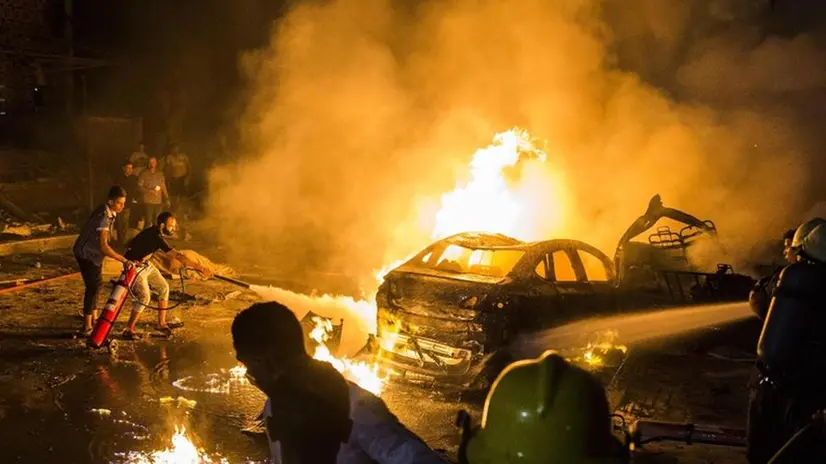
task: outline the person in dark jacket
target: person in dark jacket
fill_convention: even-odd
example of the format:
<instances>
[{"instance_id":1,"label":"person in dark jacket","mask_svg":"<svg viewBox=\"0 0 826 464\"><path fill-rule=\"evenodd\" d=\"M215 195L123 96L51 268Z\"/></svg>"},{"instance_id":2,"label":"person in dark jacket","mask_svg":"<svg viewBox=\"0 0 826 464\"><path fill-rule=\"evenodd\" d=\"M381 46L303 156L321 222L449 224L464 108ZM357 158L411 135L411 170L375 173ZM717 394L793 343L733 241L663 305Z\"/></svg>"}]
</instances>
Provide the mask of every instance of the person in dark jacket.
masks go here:
<instances>
[{"instance_id":1,"label":"person in dark jacket","mask_svg":"<svg viewBox=\"0 0 826 464\"><path fill-rule=\"evenodd\" d=\"M749 295L749 301L751 308L754 312L761 320L765 320L771 299L781 272L786 266L797 262L798 258L792 247L792 243L795 232L795 229L790 229L783 234L783 244L784 248L783 253L785 264L776 268L771 274L760 279L754 286Z\"/></svg>"},{"instance_id":2,"label":"person in dark jacket","mask_svg":"<svg viewBox=\"0 0 826 464\"><path fill-rule=\"evenodd\" d=\"M291 311L277 302L255 304L238 314L232 324L233 343L237 354L237 359L247 367L247 377L252 384L264 392L278 413L266 419L267 436L273 445L273 459L284 464L335 464L342 443L347 442L351 430L349 389L344 377L329 364L315 360L306 355L303 333L299 322Z\"/></svg>"},{"instance_id":3,"label":"person in dark jacket","mask_svg":"<svg viewBox=\"0 0 826 464\"><path fill-rule=\"evenodd\" d=\"M826 408L826 219L815 218L800 226L795 233L790 247L797 258L796 262L785 267L780 274L765 320L757 349L757 382L752 387L749 407L748 428L748 458L750 463L783 462L826 462L826 451L819 427L807 428L813 421L813 415ZM794 436L805 428L801 435L795 438L782 459L774 460L777 453Z\"/></svg>"}]
</instances>

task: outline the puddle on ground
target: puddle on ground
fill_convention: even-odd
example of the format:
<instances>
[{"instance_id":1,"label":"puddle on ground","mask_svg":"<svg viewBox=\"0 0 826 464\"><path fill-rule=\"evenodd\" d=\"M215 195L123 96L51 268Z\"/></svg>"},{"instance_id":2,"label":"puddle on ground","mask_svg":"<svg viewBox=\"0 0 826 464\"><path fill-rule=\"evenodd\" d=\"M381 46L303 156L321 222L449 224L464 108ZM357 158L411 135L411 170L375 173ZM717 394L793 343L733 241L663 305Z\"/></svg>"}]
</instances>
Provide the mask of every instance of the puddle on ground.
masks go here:
<instances>
[{"instance_id":1,"label":"puddle on ground","mask_svg":"<svg viewBox=\"0 0 826 464\"><path fill-rule=\"evenodd\" d=\"M0 432L5 436L0 448L6 462L163 463L167 462L218 463L262 462L267 456L266 444L262 439L242 434L240 430L248 420L259 412L264 400L263 395L232 369L236 364L231 345L207 345L192 342L143 344L121 343L114 357L103 350L88 354L90 361L68 381L56 387L40 401L52 400L56 407L33 408L22 406L5 410L0 419Z\"/></svg>"}]
</instances>

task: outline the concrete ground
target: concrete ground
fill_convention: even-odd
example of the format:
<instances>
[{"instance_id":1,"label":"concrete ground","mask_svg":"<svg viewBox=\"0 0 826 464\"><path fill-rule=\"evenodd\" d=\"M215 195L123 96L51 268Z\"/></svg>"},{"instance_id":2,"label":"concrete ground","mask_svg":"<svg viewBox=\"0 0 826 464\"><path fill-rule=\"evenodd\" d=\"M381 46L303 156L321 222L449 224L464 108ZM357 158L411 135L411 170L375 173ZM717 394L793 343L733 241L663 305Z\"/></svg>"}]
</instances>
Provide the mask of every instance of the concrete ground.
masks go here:
<instances>
[{"instance_id":1,"label":"concrete ground","mask_svg":"<svg viewBox=\"0 0 826 464\"><path fill-rule=\"evenodd\" d=\"M187 292L198 298L174 311L187 324L171 341L153 338L137 342L120 342L115 353L88 350L82 341L71 336L81 322L77 316L84 285L77 277L0 295L0 437L0 453L3 462L128 462L130 451L148 451L166 448L176 425L185 425L188 432L207 452L218 453L234 463L264 460L267 450L260 441L238 431L247 420L258 412L264 397L251 386L236 381L228 370L236 365L228 329L235 313L258 298L234 286L217 281L187 283ZM609 397L613 406L635 417L740 427L744 426L750 365L747 359L731 359L736 347L745 351L754 345L758 327L748 323L734 330L719 332L715 350L697 350L691 336L644 346L630 346L626 362L597 373L610 386ZM382 395L399 418L429 444L454 456L459 436L453 424L457 410L468 409L477 422L482 408L479 400L464 400L417 386L394 384ZM743 450L703 445L660 444L647 446L634 457L634 462L659 463L745 463ZM0 280L55 275L74 269L69 251L0 258ZM150 330L154 314L147 310L142 317L143 330Z\"/></svg>"}]
</instances>

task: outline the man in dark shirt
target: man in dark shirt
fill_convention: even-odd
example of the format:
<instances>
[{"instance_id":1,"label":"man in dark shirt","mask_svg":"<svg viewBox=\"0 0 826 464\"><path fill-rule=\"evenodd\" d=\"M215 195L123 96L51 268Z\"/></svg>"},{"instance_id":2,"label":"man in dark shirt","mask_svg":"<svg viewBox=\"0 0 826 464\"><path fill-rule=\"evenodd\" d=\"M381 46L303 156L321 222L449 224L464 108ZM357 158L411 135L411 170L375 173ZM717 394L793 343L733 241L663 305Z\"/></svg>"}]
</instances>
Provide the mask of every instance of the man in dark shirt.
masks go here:
<instances>
[{"instance_id":1,"label":"man in dark shirt","mask_svg":"<svg viewBox=\"0 0 826 464\"><path fill-rule=\"evenodd\" d=\"M348 442L352 427L349 386L343 376L330 364L309 358L305 350L303 333L299 322L291 310L277 302L255 303L237 315L232 324L233 343L238 361L246 365L249 381L267 395L273 410L278 412L267 417L267 433L271 444L273 461L285 464L332 464L351 461L337 459L342 443Z\"/></svg>"},{"instance_id":2,"label":"man in dark shirt","mask_svg":"<svg viewBox=\"0 0 826 464\"><path fill-rule=\"evenodd\" d=\"M287 463L292 462L352 464L446 464L440 455L429 447L415 434L404 426L381 399L344 378L331 364L312 359L307 352L300 323L290 309L276 302L255 303L235 317L231 330L237 360L246 366L249 381L268 396L262 416L266 422L272 462ZM312 408L301 408L312 398L316 398L317 405Z\"/></svg>"},{"instance_id":3,"label":"man in dark shirt","mask_svg":"<svg viewBox=\"0 0 826 464\"><path fill-rule=\"evenodd\" d=\"M167 242L165 237L174 235L177 227L177 220L171 212L163 212L158 215L156 224L142 231L131 240L124 255L129 260L138 262L140 266L137 277L132 287L132 292L136 299L124 335L127 339L135 339L141 336L135 332L135 326L138 318L144 307L150 300L150 287L155 289L158 294L158 324L161 332L171 335L172 329L182 327L183 323L166 323L169 291L169 285L156 267L149 260L155 251L161 250L169 254L171 258L179 260L185 265L199 271L208 277L212 274L207 268L189 259L181 253L173 249Z\"/></svg>"},{"instance_id":4,"label":"man in dark shirt","mask_svg":"<svg viewBox=\"0 0 826 464\"><path fill-rule=\"evenodd\" d=\"M129 228L131 212L133 207L137 205L137 190L138 192L137 178L134 174L133 163L127 159L122 166L122 170L117 180L117 184L125 190L127 200L124 209L115 217L115 230L117 234L117 239L116 244L120 247L125 247L127 243L127 236Z\"/></svg>"},{"instance_id":5,"label":"man in dark shirt","mask_svg":"<svg viewBox=\"0 0 826 464\"><path fill-rule=\"evenodd\" d=\"M73 253L78 263L85 286L83 308L84 322L80 332L85 336L91 334L93 322L97 317L97 298L102 285L102 263L105 256L123 263L127 263L128 259L114 251L109 244L109 239L116 215L123 210L127 198L125 190L118 186L112 186L109 191L107 202L97 207L92 213L83 226L73 246Z\"/></svg>"}]
</instances>

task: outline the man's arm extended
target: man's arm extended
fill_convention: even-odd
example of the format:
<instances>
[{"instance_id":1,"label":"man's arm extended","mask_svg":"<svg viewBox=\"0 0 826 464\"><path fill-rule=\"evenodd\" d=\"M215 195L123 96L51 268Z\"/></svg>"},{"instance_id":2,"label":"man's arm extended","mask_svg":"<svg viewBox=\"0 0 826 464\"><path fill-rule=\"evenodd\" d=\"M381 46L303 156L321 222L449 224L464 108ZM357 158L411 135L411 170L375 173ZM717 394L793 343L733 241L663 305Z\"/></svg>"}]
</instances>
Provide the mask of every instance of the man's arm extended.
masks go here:
<instances>
[{"instance_id":1,"label":"man's arm extended","mask_svg":"<svg viewBox=\"0 0 826 464\"><path fill-rule=\"evenodd\" d=\"M123 256L117 253L109 244L109 229L98 230L99 234L99 243L100 249L103 255L110 258L122 263L126 263L128 260Z\"/></svg>"},{"instance_id":2,"label":"man's arm extended","mask_svg":"<svg viewBox=\"0 0 826 464\"><path fill-rule=\"evenodd\" d=\"M186 266L197 270L202 273L206 277L211 277L212 273L209 269L202 265L190 259L186 255L174 249L167 253L171 258L176 259L183 263Z\"/></svg>"}]
</instances>

